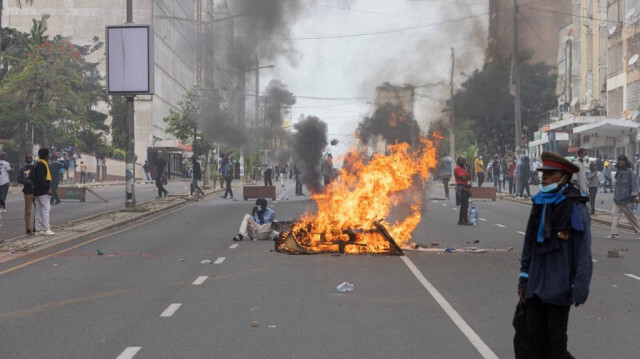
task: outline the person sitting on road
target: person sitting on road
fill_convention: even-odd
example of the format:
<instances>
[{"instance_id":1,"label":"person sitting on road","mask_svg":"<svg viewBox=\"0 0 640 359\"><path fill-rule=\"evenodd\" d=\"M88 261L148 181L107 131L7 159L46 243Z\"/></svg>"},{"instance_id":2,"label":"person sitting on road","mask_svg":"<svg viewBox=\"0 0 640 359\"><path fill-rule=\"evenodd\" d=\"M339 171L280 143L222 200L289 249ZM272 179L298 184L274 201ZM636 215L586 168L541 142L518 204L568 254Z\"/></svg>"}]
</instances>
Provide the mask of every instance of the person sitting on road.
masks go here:
<instances>
[{"instance_id":1,"label":"person sitting on road","mask_svg":"<svg viewBox=\"0 0 640 359\"><path fill-rule=\"evenodd\" d=\"M237 236L233 237L233 241L241 241L246 237L255 240L275 239L280 234L270 228L275 217L275 211L267 207L267 200L263 198L258 198L251 214L245 214L245 215L240 225L239 231Z\"/></svg>"}]
</instances>

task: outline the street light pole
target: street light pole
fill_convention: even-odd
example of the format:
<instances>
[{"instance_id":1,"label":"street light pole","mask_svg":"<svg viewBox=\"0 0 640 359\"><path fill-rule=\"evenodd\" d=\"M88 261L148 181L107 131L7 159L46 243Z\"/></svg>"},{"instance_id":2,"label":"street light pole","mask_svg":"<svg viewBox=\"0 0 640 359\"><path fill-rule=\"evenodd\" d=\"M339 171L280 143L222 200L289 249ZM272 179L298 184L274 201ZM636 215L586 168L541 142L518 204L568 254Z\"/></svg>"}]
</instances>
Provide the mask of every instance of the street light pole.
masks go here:
<instances>
[{"instance_id":1,"label":"street light pole","mask_svg":"<svg viewBox=\"0 0 640 359\"><path fill-rule=\"evenodd\" d=\"M134 209L136 204L135 193L135 134L134 111L134 95L127 95L125 104L125 122L126 120L125 133L126 169L125 176L126 183L125 190L125 208L130 209ZM127 0L127 24L133 24L133 0Z\"/></svg>"}]
</instances>

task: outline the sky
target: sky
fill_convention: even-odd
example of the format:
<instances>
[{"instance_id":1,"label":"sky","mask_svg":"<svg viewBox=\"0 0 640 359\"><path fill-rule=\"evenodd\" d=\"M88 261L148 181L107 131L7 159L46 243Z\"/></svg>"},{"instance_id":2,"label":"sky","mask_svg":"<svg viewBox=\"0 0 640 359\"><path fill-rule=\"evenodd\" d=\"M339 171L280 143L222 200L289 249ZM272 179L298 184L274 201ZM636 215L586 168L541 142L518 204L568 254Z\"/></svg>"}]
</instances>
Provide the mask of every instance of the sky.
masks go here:
<instances>
[{"instance_id":1,"label":"sky","mask_svg":"<svg viewBox=\"0 0 640 359\"><path fill-rule=\"evenodd\" d=\"M441 117L443 103L450 95L451 47L455 48L455 87L465 80L463 73L469 74L482 66L487 43L488 23L488 0L304 0L298 17L292 20L291 35L294 53L275 58L275 69L261 72L261 83L267 84L271 78L280 79L298 98L293 110L294 123L301 114L317 116L328 123L329 139L337 138L341 144L331 151L344 154L355 142L353 134L361 117L372 112L376 86L384 82L396 84L410 83L417 87L415 115L423 130L427 129L428 123Z\"/></svg>"}]
</instances>

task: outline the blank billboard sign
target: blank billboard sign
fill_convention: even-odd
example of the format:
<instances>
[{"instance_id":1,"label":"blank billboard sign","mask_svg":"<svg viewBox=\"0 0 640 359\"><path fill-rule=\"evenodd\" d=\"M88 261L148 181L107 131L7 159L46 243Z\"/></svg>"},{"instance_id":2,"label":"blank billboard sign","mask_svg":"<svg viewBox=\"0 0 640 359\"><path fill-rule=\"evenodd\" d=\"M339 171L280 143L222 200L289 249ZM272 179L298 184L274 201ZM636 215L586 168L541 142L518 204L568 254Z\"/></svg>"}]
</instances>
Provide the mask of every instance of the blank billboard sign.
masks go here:
<instances>
[{"instance_id":1,"label":"blank billboard sign","mask_svg":"<svg viewBox=\"0 0 640 359\"><path fill-rule=\"evenodd\" d=\"M107 50L107 89L109 94L153 94L153 29L151 25L125 25L123 26L107 26L106 30Z\"/></svg>"}]
</instances>

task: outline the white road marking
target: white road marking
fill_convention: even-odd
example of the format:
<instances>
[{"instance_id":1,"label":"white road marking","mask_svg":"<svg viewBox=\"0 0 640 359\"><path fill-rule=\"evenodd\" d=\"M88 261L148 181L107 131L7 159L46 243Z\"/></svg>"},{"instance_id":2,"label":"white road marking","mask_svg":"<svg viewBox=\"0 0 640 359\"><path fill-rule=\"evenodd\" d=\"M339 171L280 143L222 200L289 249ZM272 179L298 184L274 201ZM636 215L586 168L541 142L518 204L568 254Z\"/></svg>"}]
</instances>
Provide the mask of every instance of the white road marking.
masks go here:
<instances>
[{"instance_id":1,"label":"white road marking","mask_svg":"<svg viewBox=\"0 0 640 359\"><path fill-rule=\"evenodd\" d=\"M219 259L218 257L214 263L215 264L220 264L224 262L226 258L227 257L219 257Z\"/></svg>"},{"instance_id":2,"label":"white road marking","mask_svg":"<svg viewBox=\"0 0 640 359\"><path fill-rule=\"evenodd\" d=\"M449 206L445 203L443 203L442 206Z\"/></svg>"},{"instance_id":3,"label":"white road marking","mask_svg":"<svg viewBox=\"0 0 640 359\"><path fill-rule=\"evenodd\" d=\"M637 276L632 274L624 274L627 276L634 279L639 280L640 280L640 277Z\"/></svg>"},{"instance_id":4,"label":"white road marking","mask_svg":"<svg viewBox=\"0 0 640 359\"><path fill-rule=\"evenodd\" d=\"M450 208L454 211L458 211L458 208Z\"/></svg>"},{"instance_id":5,"label":"white road marking","mask_svg":"<svg viewBox=\"0 0 640 359\"><path fill-rule=\"evenodd\" d=\"M142 347L129 347L125 349L116 359L130 359L134 357L141 348Z\"/></svg>"},{"instance_id":6,"label":"white road marking","mask_svg":"<svg viewBox=\"0 0 640 359\"><path fill-rule=\"evenodd\" d=\"M182 303L171 303L160 316L161 317L171 317L182 305Z\"/></svg>"},{"instance_id":7,"label":"white road marking","mask_svg":"<svg viewBox=\"0 0 640 359\"><path fill-rule=\"evenodd\" d=\"M591 260L596 263L598 262L598 261L594 259Z\"/></svg>"},{"instance_id":8,"label":"white road marking","mask_svg":"<svg viewBox=\"0 0 640 359\"><path fill-rule=\"evenodd\" d=\"M234 249L238 247L240 245L236 243L235 244L231 244L229 248L230 249Z\"/></svg>"},{"instance_id":9,"label":"white road marking","mask_svg":"<svg viewBox=\"0 0 640 359\"><path fill-rule=\"evenodd\" d=\"M433 200L433 202L438 203L440 202L437 200Z\"/></svg>"},{"instance_id":10,"label":"white road marking","mask_svg":"<svg viewBox=\"0 0 640 359\"><path fill-rule=\"evenodd\" d=\"M207 280L208 276L200 276L191 284L196 285L200 285L204 283Z\"/></svg>"},{"instance_id":11,"label":"white road marking","mask_svg":"<svg viewBox=\"0 0 640 359\"><path fill-rule=\"evenodd\" d=\"M501 224L494 224L497 226L503 228L507 227L506 226Z\"/></svg>"},{"instance_id":12,"label":"white road marking","mask_svg":"<svg viewBox=\"0 0 640 359\"><path fill-rule=\"evenodd\" d=\"M516 231L516 233L523 235L525 235L525 232L520 231Z\"/></svg>"},{"instance_id":13,"label":"white road marking","mask_svg":"<svg viewBox=\"0 0 640 359\"><path fill-rule=\"evenodd\" d=\"M464 320L450 304L426 278L408 257L406 255L401 257L409 269L423 286L442 308L454 323L458 327L471 343L478 351L484 359L498 359L498 357L483 341L477 334Z\"/></svg>"},{"instance_id":14,"label":"white road marking","mask_svg":"<svg viewBox=\"0 0 640 359\"><path fill-rule=\"evenodd\" d=\"M487 219L483 218L477 218L482 221L487 221Z\"/></svg>"}]
</instances>

